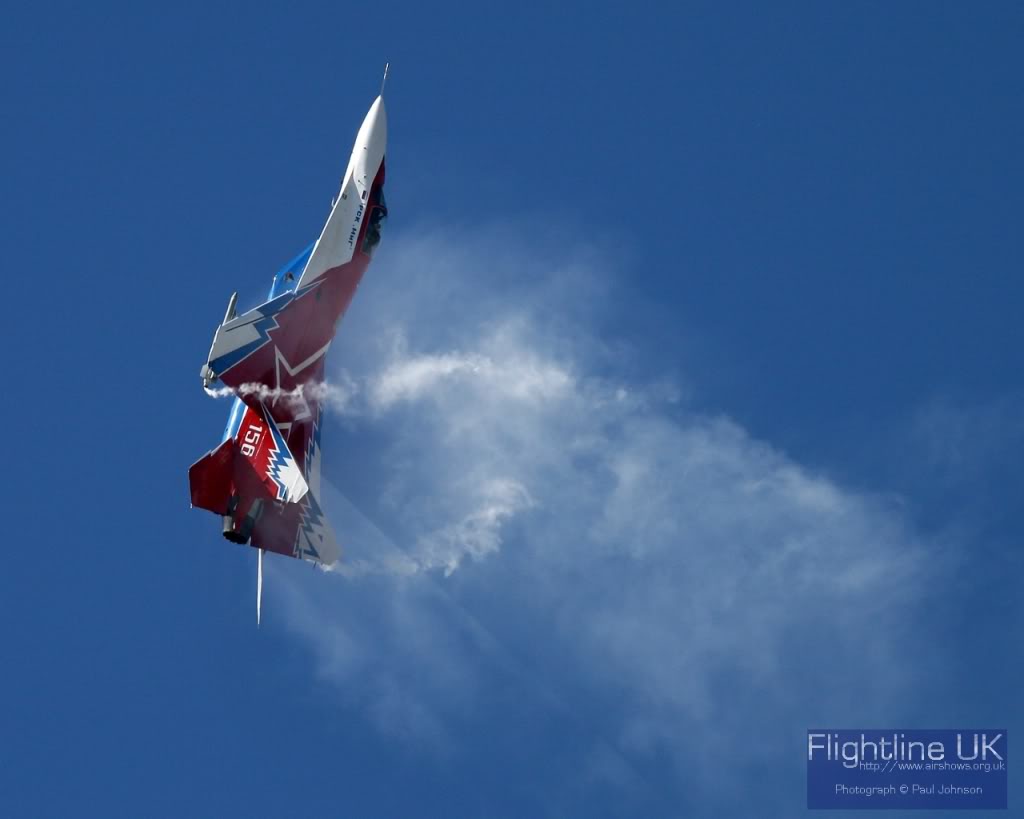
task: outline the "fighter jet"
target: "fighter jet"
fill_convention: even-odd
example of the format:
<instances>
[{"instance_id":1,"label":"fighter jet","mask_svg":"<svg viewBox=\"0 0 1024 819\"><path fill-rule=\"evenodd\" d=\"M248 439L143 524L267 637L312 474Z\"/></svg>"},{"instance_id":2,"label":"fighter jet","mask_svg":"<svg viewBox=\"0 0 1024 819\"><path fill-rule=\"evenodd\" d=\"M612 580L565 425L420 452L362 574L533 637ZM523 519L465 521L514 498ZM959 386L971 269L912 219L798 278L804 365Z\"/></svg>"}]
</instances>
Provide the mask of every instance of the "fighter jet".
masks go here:
<instances>
[{"instance_id":1,"label":"fighter jet","mask_svg":"<svg viewBox=\"0 0 1024 819\"><path fill-rule=\"evenodd\" d=\"M263 555L265 550L330 566L340 557L340 550L320 504L321 433L325 358L339 324L380 242L387 211L383 190L385 175L386 117L382 89L361 124L340 189L318 238L276 273L265 304L236 316L237 293L232 294L222 323L217 327L206 363L201 368L202 385L208 391L220 390L235 395L221 443L189 468L191 505L221 515L223 536L230 541L258 548L257 623L261 610Z\"/></svg>"}]
</instances>

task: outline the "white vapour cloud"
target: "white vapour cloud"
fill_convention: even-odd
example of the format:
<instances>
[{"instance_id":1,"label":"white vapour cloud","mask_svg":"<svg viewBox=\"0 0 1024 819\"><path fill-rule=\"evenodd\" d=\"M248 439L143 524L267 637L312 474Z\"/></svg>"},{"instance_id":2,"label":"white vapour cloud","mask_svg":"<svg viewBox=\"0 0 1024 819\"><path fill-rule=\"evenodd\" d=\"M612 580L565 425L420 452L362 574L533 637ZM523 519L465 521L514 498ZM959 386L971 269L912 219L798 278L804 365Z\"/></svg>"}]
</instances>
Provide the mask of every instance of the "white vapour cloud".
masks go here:
<instances>
[{"instance_id":1,"label":"white vapour cloud","mask_svg":"<svg viewBox=\"0 0 1024 819\"><path fill-rule=\"evenodd\" d=\"M429 396L447 383L470 382L495 394L512 400L533 402L559 398L573 387L573 376L556 363L545 360L529 349L520 348L512 352L507 345L515 345L516 327L500 327L495 337L487 340L489 348L502 358L496 360L493 354L447 352L439 354L408 354L404 338L398 337L394 357L381 372L371 379L371 405L378 410L386 410L398 403L418 400Z\"/></svg>"},{"instance_id":2,"label":"white vapour cloud","mask_svg":"<svg viewBox=\"0 0 1024 819\"><path fill-rule=\"evenodd\" d=\"M581 763L588 771L615 771L606 781L637 783L637 766L660 751L682 761L694 728L718 720L728 733L745 720L755 725L742 750L749 763L777 757L780 739L770 731L797 732L816 722L884 721L908 683L906 630L927 574L923 548L892 502L841 485L804 467L725 417L688 408L669 379L637 381L629 354L591 329L600 305L577 295L614 287L588 251L552 253L518 247L503 234L486 232L457 249L429 234L397 238L375 263L342 332L333 366L344 366L359 385L360 401L326 435L328 450L345 451L328 473L343 496L326 501L348 555L339 580L283 572L287 622L316 652L322 675L385 731L457 753L459 733L501 698L492 692L514 686L532 709L593 738ZM698 792L719 749L711 741L709 754L677 775ZM871 705L849 705L850 694L869 681ZM581 701L595 704L584 729L571 716ZM798 758L785 772L799 777Z\"/></svg>"},{"instance_id":3,"label":"white vapour cloud","mask_svg":"<svg viewBox=\"0 0 1024 819\"><path fill-rule=\"evenodd\" d=\"M427 569L443 566L446 576L454 572L465 557L478 559L497 551L502 543L501 532L503 524L519 512L532 506L532 500L526 488L518 481L505 478L493 478L477 489L478 499L476 505L468 510L460 519L418 538L415 551L422 556L417 566Z\"/></svg>"}]
</instances>

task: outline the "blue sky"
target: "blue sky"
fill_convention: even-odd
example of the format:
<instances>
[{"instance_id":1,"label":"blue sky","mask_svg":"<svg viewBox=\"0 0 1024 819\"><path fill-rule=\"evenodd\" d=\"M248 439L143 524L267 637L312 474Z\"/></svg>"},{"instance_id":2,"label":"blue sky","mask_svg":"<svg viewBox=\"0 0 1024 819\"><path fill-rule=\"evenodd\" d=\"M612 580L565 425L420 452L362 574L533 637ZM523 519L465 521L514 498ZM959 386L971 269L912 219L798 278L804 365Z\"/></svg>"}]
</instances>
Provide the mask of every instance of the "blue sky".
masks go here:
<instances>
[{"instance_id":1,"label":"blue sky","mask_svg":"<svg viewBox=\"0 0 1024 819\"><path fill-rule=\"evenodd\" d=\"M0 579L7 663L0 687L0 805L5 815L720 816L804 814L803 733L810 726L1020 727L1022 417L1022 214L1021 11L1012 4L815 4L495 6L395 4L368 7L180 4L159 10L109 4L11 8L0 36L0 86L8 115L0 136L11 296L6 335L15 355L6 405L8 558ZM275 270L317 234L385 60L389 60L388 232L332 348L327 370L349 397L335 402L325 435L328 509L350 560L338 573L270 559L262 628L254 625L255 554L222 540L215 517L188 509L186 467L218 441L228 404L204 397L197 374L230 291L257 304ZM1021 781L1011 763L1011 805Z\"/></svg>"}]
</instances>

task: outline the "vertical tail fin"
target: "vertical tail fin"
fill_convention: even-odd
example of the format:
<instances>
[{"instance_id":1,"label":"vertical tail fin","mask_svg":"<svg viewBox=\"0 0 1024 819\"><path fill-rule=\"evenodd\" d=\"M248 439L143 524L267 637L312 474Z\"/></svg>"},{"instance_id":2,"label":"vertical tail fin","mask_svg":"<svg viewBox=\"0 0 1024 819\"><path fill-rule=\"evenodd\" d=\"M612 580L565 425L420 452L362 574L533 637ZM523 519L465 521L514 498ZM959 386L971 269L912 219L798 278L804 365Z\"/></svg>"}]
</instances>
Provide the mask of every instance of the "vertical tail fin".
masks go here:
<instances>
[{"instance_id":1,"label":"vertical tail fin","mask_svg":"<svg viewBox=\"0 0 1024 819\"><path fill-rule=\"evenodd\" d=\"M225 441L190 467L189 471L192 505L223 515L229 514L231 497L239 496L245 499L278 501L296 503L302 500L309 488L303 473L271 415L260 405L260 411L247 407L235 436Z\"/></svg>"}]
</instances>

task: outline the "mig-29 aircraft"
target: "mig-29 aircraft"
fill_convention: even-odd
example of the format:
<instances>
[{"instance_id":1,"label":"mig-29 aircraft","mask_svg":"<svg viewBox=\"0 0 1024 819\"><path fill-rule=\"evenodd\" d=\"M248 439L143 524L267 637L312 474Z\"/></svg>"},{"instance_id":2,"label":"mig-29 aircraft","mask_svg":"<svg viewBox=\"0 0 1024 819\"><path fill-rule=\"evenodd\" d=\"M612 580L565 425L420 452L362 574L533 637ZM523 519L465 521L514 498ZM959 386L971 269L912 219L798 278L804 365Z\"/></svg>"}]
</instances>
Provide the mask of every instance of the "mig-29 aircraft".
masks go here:
<instances>
[{"instance_id":1,"label":"mig-29 aircraft","mask_svg":"<svg viewBox=\"0 0 1024 819\"><path fill-rule=\"evenodd\" d=\"M260 618L263 551L270 551L330 566L341 553L320 504L321 431L325 357L340 322L380 240L387 211L383 191L385 172L386 118L382 93L372 104L358 132L341 187L318 239L276 273L266 304L236 316L237 292L231 296L223 322L216 330L208 358L200 371L204 388L211 391L218 383L235 395L222 443L189 468L191 504L222 516L224 537L235 543L251 545L259 550L257 590L257 622Z\"/></svg>"}]
</instances>

